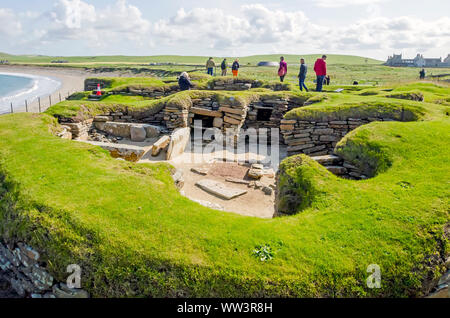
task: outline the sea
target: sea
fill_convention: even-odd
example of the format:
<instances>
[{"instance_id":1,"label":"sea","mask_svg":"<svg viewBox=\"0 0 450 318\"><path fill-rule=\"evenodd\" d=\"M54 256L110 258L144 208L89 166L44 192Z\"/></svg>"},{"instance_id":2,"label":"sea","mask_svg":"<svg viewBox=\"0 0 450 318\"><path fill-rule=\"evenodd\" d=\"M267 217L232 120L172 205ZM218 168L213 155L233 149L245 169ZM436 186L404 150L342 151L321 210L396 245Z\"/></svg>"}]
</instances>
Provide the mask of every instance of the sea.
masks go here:
<instances>
[{"instance_id":1,"label":"sea","mask_svg":"<svg viewBox=\"0 0 450 318\"><path fill-rule=\"evenodd\" d=\"M13 73L0 73L0 114L5 113L9 113L11 110L11 103L12 103L14 111L22 111L25 107L25 99L29 106L40 97L44 97L49 95L58 90L62 84L58 79L36 75Z\"/></svg>"}]
</instances>

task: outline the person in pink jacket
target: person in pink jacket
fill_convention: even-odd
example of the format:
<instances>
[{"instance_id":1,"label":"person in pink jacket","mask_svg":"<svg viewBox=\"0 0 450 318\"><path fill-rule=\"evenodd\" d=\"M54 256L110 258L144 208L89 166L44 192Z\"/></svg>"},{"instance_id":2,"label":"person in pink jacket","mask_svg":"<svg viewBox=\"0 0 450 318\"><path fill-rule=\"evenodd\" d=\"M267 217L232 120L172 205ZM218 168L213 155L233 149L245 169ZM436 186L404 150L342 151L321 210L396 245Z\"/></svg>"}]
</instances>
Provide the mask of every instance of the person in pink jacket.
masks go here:
<instances>
[{"instance_id":1,"label":"person in pink jacket","mask_svg":"<svg viewBox=\"0 0 450 318\"><path fill-rule=\"evenodd\" d=\"M327 56L323 55L321 59L317 59L315 63L314 70L316 72L317 80L317 86L316 91L321 93L323 85L325 77L327 74L327 69L326 62Z\"/></svg>"},{"instance_id":2,"label":"person in pink jacket","mask_svg":"<svg viewBox=\"0 0 450 318\"><path fill-rule=\"evenodd\" d=\"M287 63L286 63L284 58L283 55L280 59L280 66L278 72L278 76L280 77L280 81L283 82L285 77L287 73Z\"/></svg>"}]
</instances>

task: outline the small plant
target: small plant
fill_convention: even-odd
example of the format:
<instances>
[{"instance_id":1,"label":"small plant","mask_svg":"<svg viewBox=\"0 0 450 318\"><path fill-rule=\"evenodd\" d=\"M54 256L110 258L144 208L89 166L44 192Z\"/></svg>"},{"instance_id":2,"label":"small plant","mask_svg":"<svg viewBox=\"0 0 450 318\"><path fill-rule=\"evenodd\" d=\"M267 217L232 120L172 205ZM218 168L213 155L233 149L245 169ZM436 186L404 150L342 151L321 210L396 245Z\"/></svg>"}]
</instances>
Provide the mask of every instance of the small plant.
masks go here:
<instances>
[{"instance_id":1,"label":"small plant","mask_svg":"<svg viewBox=\"0 0 450 318\"><path fill-rule=\"evenodd\" d=\"M260 245L253 251L253 255L258 258L263 262L268 261L273 259L274 255L274 253L270 245Z\"/></svg>"}]
</instances>

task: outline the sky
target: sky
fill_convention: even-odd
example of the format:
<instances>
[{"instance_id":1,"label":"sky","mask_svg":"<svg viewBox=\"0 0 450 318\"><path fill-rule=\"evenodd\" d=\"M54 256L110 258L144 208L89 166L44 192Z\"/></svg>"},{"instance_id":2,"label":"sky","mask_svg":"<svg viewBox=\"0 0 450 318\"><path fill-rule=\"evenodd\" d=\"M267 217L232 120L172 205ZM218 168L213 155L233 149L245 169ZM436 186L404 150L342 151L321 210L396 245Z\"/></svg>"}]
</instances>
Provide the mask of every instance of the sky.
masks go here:
<instances>
[{"instance_id":1,"label":"sky","mask_svg":"<svg viewBox=\"0 0 450 318\"><path fill-rule=\"evenodd\" d=\"M15 54L35 54L59 56L114 55L180 55L243 56L265 54L339 54L356 55L385 60L389 55L402 53L407 58L413 58L418 52L428 57L446 57L450 52L450 1L446 0L318 0L262 0L248 1L226 0L165 0L161 1L127 0L0 0L0 52Z\"/></svg>"}]
</instances>

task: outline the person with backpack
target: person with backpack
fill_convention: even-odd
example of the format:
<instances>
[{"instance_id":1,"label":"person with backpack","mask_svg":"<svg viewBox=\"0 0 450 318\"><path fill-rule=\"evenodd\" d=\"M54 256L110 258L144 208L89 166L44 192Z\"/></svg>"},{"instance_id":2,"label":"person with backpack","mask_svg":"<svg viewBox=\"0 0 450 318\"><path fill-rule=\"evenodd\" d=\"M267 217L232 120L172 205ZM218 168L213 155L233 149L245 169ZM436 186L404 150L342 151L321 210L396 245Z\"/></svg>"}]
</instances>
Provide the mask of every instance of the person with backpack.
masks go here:
<instances>
[{"instance_id":1,"label":"person with backpack","mask_svg":"<svg viewBox=\"0 0 450 318\"><path fill-rule=\"evenodd\" d=\"M239 62L240 61L236 58L232 65L232 72L234 77L237 77L238 76L238 72L240 67Z\"/></svg>"},{"instance_id":2,"label":"person with backpack","mask_svg":"<svg viewBox=\"0 0 450 318\"><path fill-rule=\"evenodd\" d=\"M222 76L226 76L227 74L227 59L225 58L222 62L221 64Z\"/></svg>"},{"instance_id":3,"label":"person with backpack","mask_svg":"<svg viewBox=\"0 0 450 318\"><path fill-rule=\"evenodd\" d=\"M278 76L280 77L280 81L283 82L284 82L284 79L287 73L287 63L285 61L284 56L280 57L280 66L278 72Z\"/></svg>"},{"instance_id":4,"label":"person with backpack","mask_svg":"<svg viewBox=\"0 0 450 318\"><path fill-rule=\"evenodd\" d=\"M182 72L180 76L178 81L179 85L181 91L190 90L191 87L193 87L192 82L191 84L190 78L187 72Z\"/></svg>"},{"instance_id":5,"label":"person with backpack","mask_svg":"<svg viewBox=\"0 0 450 318\"><path fill-rule=\"evenodd\" d=\"M300 89L302 92L304 87L307 93L308 92L309 92L308 88L306 87L305 82L307 74L307 65L305 64L305 60L302 58L300 61L300 71L298 76Z\"/></svg>"},{"instance_id":6,"label":"person with backpack","mask_svg":"<svg viewBox=\"0 0 450 318\"><path fill-rule=\"evenodd\" d=\"M214 69L216 65L213 59L213 57L210 57L206 63L207 73L208 74L212 76L214 75Z\"/></svg>"},{"instance_id":7,"label":"person with backpack","mask_svg":"<svg viewBox=\"0 0 450 318\"><path fill-rule=\"evenodd\" d=\"M317 78L317 85L316 90L317 92L321 92L323 87L325 77L327 74L327 69L326 62L327 56L323 54L322 58L317 59L315 63L314 70L316 74Z\"/></svg>"}]
</instances>

